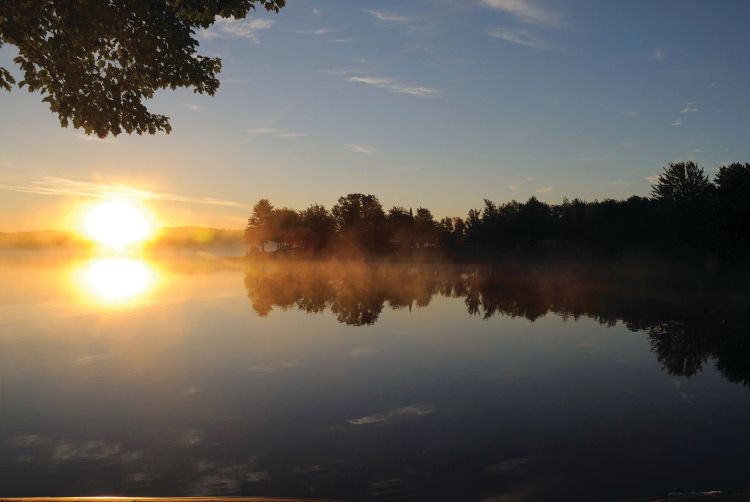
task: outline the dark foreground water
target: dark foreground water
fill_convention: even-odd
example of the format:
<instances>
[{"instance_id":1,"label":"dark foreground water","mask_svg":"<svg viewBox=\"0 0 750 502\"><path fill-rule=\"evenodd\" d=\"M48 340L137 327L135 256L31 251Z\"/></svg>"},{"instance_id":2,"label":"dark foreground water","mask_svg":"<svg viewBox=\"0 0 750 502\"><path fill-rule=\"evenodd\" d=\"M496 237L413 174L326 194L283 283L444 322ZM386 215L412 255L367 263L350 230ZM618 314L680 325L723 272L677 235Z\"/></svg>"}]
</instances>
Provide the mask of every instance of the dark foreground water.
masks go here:
<instances>
[{"instance_id":1,"label":"dark foreground water","mask_svg":"<svg viewBox=\"0 0 750 502\"><path fill-rule=\"evenodd\" d=\"M710 274L688 274L663 267L543 265L479 267L270 264L247 267L210 261L148 261L118 258L79 260L5 256L0 263L0 496L63 495L163 495L232 494L339 498L347 500L613 500L692 489L737 488L750 484L750 311L744 289L721 284Z\"/></svg>"}]
</instances>

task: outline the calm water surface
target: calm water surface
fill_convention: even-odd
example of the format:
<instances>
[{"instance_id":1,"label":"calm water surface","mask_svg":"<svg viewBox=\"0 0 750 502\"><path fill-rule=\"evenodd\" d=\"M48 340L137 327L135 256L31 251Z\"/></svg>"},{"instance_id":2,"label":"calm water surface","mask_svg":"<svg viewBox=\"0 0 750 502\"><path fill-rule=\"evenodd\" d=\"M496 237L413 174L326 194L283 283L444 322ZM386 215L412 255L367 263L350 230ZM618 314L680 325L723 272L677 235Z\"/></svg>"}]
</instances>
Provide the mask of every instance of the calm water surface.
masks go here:
<instances>
[{"instance_id":1,"label":"calm water surface","mask_svg":"<svg viewBox=\"0 0 750 502\"><path fill-rule=\"evenodd\" d=\"M251 267L214 260L70 259L0 256L0 495L167 495L232 494L339 498L347 500L615 500L685 489L738 488L750 483L750 313L745 293L709 278L629 266L504 266L486 267L323 265L270 263Z\"/></svg>"}]
</instances>

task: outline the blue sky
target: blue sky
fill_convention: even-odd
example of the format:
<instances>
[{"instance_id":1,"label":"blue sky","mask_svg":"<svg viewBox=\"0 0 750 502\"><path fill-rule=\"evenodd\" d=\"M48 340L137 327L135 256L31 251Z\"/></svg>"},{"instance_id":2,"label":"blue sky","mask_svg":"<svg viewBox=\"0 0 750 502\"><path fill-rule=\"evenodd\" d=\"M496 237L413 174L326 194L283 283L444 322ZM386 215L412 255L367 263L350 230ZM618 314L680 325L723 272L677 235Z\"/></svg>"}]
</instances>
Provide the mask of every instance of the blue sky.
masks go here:
<instances>
[{"instance_id":1,"label":"blue sky","mask_svg":"<svg viewBox=\"0 0 750 502\"><path fill-rule=\"evenodd\" d=\"M339 195L354 192L375 193L385 205L428 206L438 216L463 215L486 197L499 201L536 197L549 201L578 197L589 199L647 194L651 177L670 161L694 159L711 171L724 162L749 160L750 50L746 30L750 1L582 1L498 0L324 1L291 0L278 15L259 12L244 21L223 21L201 34L201 53L223 57L222 85L216 97L197 96L188 91L161 92L149 107L172 118L173 134L101 140L87 138L74 129L62 129L37 96L18 90L0 95L0 231L66 227L65 217L50 221L49 214L62 215L78 200L126 185L142 190L167 224L200 224L239 228L247 216L249 206L260 197L269 197L277 204L300 208L316 201L331 206ZM0 65L8 67L13 48L0 48Z\"/></svg>"}]
</instances>

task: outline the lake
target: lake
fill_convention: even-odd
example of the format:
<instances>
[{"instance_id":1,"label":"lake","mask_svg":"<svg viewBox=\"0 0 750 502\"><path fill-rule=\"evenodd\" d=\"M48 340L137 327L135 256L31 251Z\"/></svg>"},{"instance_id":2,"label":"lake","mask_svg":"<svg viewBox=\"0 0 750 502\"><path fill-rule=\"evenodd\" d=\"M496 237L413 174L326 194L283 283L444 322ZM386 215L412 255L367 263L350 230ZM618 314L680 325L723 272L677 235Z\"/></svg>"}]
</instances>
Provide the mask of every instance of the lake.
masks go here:
<instances>
[{"instance_id":1,"label":"lake","mask_svg":"<svg viewBox=\"0 0 750 502\"><path fill-rule=\"evenodd\" d=\"M750 481L750 302L740 280L721 279L710 269L690 273L675 267L628 264L497 264L489 266L261 262L254 264L215 258L79 258L32 255L0 256L0 495L257 495L364 500L465 500L469 501L616 500L687 490L745 487Z\"/></svg>"}]
</instances>

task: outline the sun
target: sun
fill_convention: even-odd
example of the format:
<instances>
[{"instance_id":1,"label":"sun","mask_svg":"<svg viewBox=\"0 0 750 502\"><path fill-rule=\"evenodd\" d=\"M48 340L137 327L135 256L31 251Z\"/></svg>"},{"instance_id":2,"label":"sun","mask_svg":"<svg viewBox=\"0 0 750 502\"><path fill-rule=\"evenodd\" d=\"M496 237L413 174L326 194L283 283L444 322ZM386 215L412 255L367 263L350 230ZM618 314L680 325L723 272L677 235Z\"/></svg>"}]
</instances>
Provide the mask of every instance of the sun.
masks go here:
<instances>
[{"instance_id":1,"label":"sun","mask_svg":"<svg viewBox=\"0 0 750 502\"><path fill-rule=\"evenodd\" d=\"M109 200L96 205L88 211L84 218L83 229L85 235L102 246L110 248L121 249L147 240L153 233L152 223L146 211L140 206L130 201L124 200Z\"/></svg>"}]
</instances>

